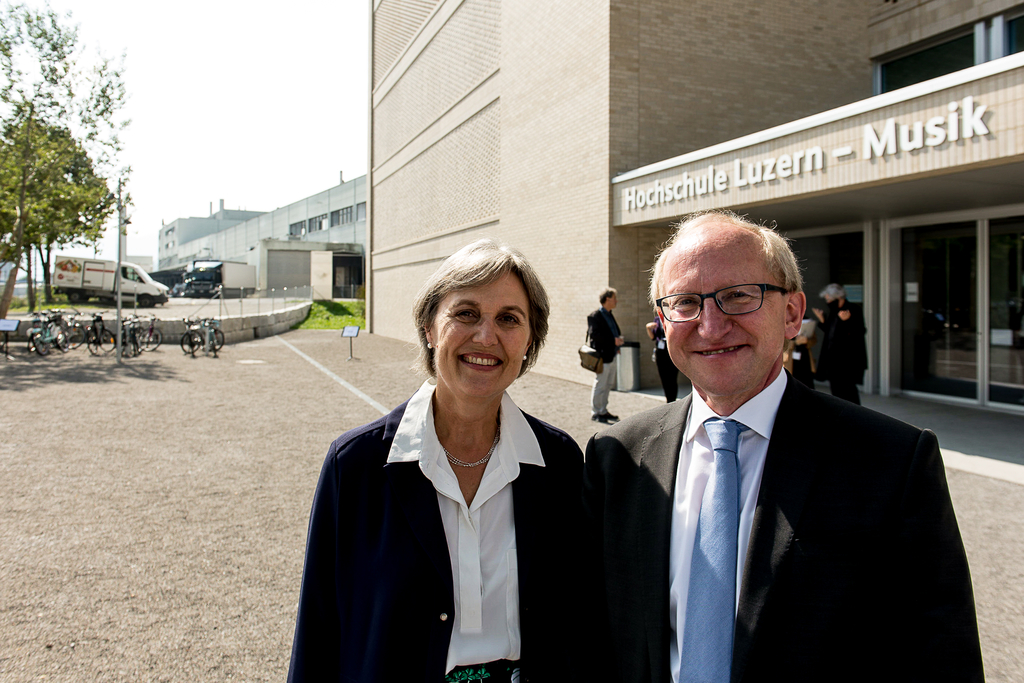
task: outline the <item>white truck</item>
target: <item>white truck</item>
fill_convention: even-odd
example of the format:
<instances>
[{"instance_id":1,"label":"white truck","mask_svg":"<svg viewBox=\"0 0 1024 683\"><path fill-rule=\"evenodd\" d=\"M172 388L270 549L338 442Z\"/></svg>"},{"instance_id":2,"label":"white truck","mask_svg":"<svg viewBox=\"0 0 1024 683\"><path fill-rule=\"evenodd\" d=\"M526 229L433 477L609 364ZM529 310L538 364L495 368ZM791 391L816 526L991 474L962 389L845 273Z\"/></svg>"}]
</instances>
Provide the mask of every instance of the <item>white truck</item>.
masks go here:
<instances>
[{"instance_id":1,"label":"white truck","mask_svg":"<svg viewBox=\"0 0 1024 683\"><path fill-rule=\"evenodd\" d=\"M52 283L57 292L66 294L71 303L84 303L91 297L114 300L116 283L117 262L79 257L56 255ZM167 302L169 289L164 285L156 282L138 265L122 261L122 302L130 302L134 299L139 307L146 308Z\"/></svg>"},{"instance_id":2,"label":"white truck","mask_svg":"<svg viewBox=\"0 0 1024 683\"><path fill-rule=\"evenodd\" d=\"M256 267L238 262L207 260L195 260L189 264L184 275L184 286L183 295L187 297L213 297L220 291L224 297L238 298L246 289L251 291L256 288Z\"/></svg>"}]
</instances>

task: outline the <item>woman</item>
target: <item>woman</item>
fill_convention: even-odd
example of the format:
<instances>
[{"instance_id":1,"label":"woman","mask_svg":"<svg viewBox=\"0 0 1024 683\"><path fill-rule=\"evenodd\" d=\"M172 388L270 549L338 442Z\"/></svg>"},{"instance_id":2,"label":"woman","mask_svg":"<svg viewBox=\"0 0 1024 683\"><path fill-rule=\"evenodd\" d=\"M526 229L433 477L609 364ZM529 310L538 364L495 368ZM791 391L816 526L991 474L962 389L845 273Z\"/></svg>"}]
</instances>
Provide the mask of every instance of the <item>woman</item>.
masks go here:
<instances>
[{"instance_id":1,"label":"woman","mask_svg":"<svg viewBox=\"0 0 1024 683\"><path fill-rule=\"evenodd\" d=\"M646 324L646 330L650 339L655 341L654 358L667 403L675 402L678 396L678 370L671 359L667 348L665 332L660 316L656 314L654 320Z\"/></svg>"},{"instance_id":2,"label":"woman","mask_svg":"<svg viewBox=\"0 0 1024 683\"><path fill-rule=\"evenodd\" d=\"M451 255L425 284L414 303L422 369L431 377L411 399L383 418L342 435L329 449L313 501L289 681L423 681L470 680L509 681L517 669L524 680L573 680L568 654L576 649L569 640L580 608L575 588L580 579L573 567L583 455L570 436L521 412L504 391L533 365L548 331L548 299L536 273L518 252L489 240L480 240Z\"/></svg>"}]
</instances>

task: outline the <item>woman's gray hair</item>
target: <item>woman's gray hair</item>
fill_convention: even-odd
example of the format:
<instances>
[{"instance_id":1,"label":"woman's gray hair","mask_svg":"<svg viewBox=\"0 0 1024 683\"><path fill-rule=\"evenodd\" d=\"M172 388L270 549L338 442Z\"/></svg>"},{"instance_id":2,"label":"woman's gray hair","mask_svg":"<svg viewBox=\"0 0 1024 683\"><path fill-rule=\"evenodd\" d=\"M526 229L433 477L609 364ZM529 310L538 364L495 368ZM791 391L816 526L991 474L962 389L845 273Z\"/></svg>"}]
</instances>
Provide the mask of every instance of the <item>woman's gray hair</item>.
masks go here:
<instances>
[{"instance_id":1,"label":"woman's gray hair","mask_svg":"<svg viewBox=\"0 0 1024 683\"><path fill-rule=\"evenodd\" d=\"M492 284L507 274L514 274L523 285L528 300L531 343L518 376L525 374L535 363L548 333L549 301L545 290L535 270L518 250L489 238L484 238L465 246L447 258L423 285L414 302L414 319L419 339L418 367L433 379L437 376L434 361L434 349L427 348L426 328L432 327L442 301L453 292Z\"/></svg>"},{"instance_id":2,"label":"woman's gray hair","mask_svg":"<svg viewBox=\"0 0 1024 683\"><path fill-rule=\"evenodd\" d=\"M844 287L837 283L830 283L818 294L822 298L828 296L833 299L846 298L846 291Z\"/></svg>"},{"instance_id":3,"label":"woman's gray hair","mask_svg":"<svg viewBox=\"0 0 1024 683\"><path fill-rule=\"evenodd\" d=\"M760 225L728 210L700 212L691 214L678 224L674 233L661 250L652 271L649 296L652 305L660 297L671 292L661 292L664 265L668 252L683 237L699 227L708 223L725 223L745 230L753 234L760 243L766 268L789 293L802 292L803 285L802 278L796 257L787 239L770 226Z\"/></svg>"}]
</instances>

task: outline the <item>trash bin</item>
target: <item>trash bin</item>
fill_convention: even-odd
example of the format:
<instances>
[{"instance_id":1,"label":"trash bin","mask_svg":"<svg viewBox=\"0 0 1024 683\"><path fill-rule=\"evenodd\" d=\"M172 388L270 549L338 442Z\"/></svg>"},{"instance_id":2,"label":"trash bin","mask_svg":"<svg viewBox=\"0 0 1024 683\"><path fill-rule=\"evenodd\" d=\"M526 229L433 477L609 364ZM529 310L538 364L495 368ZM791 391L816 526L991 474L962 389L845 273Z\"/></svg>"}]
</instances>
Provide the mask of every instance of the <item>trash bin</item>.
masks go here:
<instances>
[{"instance_id":1,"label":"trash bin","mask_svg":"<svg viewBox=\"0 0 1024 683\"><path fill-rule=\"evenodd\" d=\"M620 352L616 360L617 378L617 391L635 391L639 389L640 383L640 371L639 360L640 346L639 342L631 342L627 341L620 348Z\"/></svg>"}]
</instances>

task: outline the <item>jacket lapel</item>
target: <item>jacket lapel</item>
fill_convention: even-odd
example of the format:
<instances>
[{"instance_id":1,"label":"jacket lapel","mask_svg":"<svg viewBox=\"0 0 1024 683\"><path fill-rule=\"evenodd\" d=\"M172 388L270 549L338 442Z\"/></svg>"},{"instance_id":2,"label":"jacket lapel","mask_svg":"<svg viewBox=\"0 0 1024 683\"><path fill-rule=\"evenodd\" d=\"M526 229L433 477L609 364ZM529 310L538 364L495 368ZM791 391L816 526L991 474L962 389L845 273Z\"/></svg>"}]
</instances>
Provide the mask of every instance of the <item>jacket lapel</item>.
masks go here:
<instances>
[{"instance_id":1,"label":"jacket lapel","mask_svg":"<svg viewBox=\"0 0 1024 683\"><path fill-rule=\"evenodd\" d=\"M640 604L643 610L651 667L652 681L670 680L666 665L669 660L670 625L669 618L669 561L674 490L680 450L691 399L688 395L682 400L672 403L663 411L657 424L652 425L650 436L645 437L640 452L639 471L636 480L636 491L632 498L636 506L632 517L638 524L630 531L636 540L635 555L642 578Z\"/></svg>"},{"instance_id":2,"label":"jacket lapel","mask_svg":"<svg viewBox=\"0 0 1024 683\"><path fill-rule=\"evenodd\" d=\"M384 470L394 492L394 498L404 514L414 536L420 544L449 591L449 597L454 600L452 592L453 578L445 533L437 500L437 493L430 481L424 476L416 462L401 462L384 465ZM385 459L405 409L405 403L387 416L383 444Z\"/></svg>"},{"instance_id":3,"label":"jacket lapel","mask_svg":"<svg viewBox=\"0 0 1024 683\"><path fill-rule=\"evenodd\" d=\"M530 598L524 599L524 595L529 596L531 571L533 560L537 555L537 542L542 531L537 515L544 508L536 502L543 499L539 487L537 478L541 475L540 468L533 465L521 465L520 474L512 483L514 523L515 527L517 567L521 604L528 603Z\"/></svg>"},{"instance_id":4,"label":"jacket lapel","mask_svg":"<svg viewBox=\"0 0 1024 683\"><path fill-rule=\"evenodd\" d=\"M757 633L758 623L770 594L773 583L788 552L816 471L817 461L807 443L816 443L807 430L807 389L790 376L774 423L757 500L743 576L736 626L731 681L740 681Z\"/></svg>"}]
</instances>

